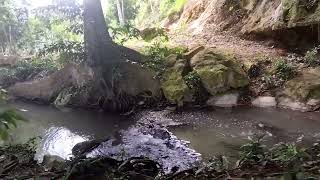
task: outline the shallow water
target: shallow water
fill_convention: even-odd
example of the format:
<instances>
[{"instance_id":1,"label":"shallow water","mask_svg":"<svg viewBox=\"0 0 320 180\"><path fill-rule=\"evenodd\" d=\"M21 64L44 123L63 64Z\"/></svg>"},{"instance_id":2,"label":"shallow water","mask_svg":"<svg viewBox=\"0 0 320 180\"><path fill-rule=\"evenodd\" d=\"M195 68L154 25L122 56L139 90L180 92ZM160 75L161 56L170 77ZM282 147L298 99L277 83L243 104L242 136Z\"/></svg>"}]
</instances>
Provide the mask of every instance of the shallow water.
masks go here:
<instances>
[{"instance_id":1,"label":"shallow water","mask_svg":"<svg viewBox=\"0 0 320 180\"><path fill-rule=\"evenodd\" d=\"M240 107L242 108L228 109L219 109L208 111L194 111L178 113L167 115L172 119L189 124L185 126L177 128L171 128L171 131L180 138L185 140L190 141L190 146L198 151L204 159L207 159L214 155L223 155L237 157L240 146L247 142L249 138L251 138L264 135L263 141L267 145L272 145L281 142L291 142L303 145L314 142L320 138L320 113L316 112L310 113L303 113L295 111L281 109L267 108L260 108Z\"/></svg>"},{"instance_id":2,"label":"shallow water","mask_svg":"<svg viewBox=\"0 0 320 180\"><path fill-rule=\"evenodd\" d=\"M41 136L42 138L39 145L37 155L37 159L41 160L43 155L48 154L55 155L65 158L70 157L72 148L77 143L93 139L103 139L114 134L116 132L122 129L126 129L134 123L127 118L112 114L102 112L85 110L73 109L68 108L58 109L52 106L46 106L33 104L29 104L21 102L10 104L10 107L15 107L19 113L26 117L30 121L25 123L23 122L19 124L19 127L12 132L12 142L24 142L33 137Z\"/></svg>"},{"instance_id":3,"label":"shallow water","mask_svg":"<svg viewBox=\"0 0 320 180\"><path fill-rule=\"evenodd\" d=\"M134 155L140 155L149 156L154 159L163 158L163 163L170 163L175 161L175 158L184 157L179 163L183 165L190 164L201 159L207 159L214 155L225 155L234 158L238 156L238 150L241 144L245 143L249 137L253 137L257 134L265 134L265 144L271 144L281 142L311 143L320 138L320 113L304 113L277 109L239 108L231 109L197 110L175 113L168 111L161 111L157 112L149 111L142 112L135 116L128 118L117 115L101 112L66 108L60 109L50 106L45 106L19 102L9 105L17 108L19 112L29 119L29 123L21 123L17 129L13 132L12 141L17 142L23 142L32 137L39 136L43 137L38 147L37 158L39 159L46 154L56 155L66 158L70 157L72 147L76 144L83 141L94 139L103 139L120 131L121 140L106 141L93 154L100 155L98 154L110 155L121 154L123 149L128 152L127 156ZM158 128L152 127L146 127L152 124L157 124ZM151 153L159 153L155 156ZM170 154L170 156L163 156L166 154ZM172 168L171 164L168 168Z\"/></svg>"}]
</instances>

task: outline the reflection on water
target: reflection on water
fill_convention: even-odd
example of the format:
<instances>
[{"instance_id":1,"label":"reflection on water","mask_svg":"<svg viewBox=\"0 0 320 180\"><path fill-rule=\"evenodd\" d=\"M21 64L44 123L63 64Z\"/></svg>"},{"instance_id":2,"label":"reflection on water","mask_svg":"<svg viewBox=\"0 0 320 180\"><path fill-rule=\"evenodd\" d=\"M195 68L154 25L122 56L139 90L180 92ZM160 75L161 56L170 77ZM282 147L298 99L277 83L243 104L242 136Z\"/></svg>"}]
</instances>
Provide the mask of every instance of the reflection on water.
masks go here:
<instances>
[{"instance_id":1,"label":"reflection on water","mask_svg":"<svg viewBox=\"0 0 320 180\"><path fill-rule=\"evenodd\" d=\"M37 153L36 159L41 159L44 155L48 154L52 155L56 155L66 159L70 158L72 154L72 148L77 144L84 141L88 141L90 137L88 136L89 137L80 136L63 127L51 127L45 132L45 136L42 138L44 139L41 144L39 148L42 150Z\"/></svg>"},{"instance_id":2,"label":"reflection on water","mask_svg":"<svg viewBox=\"0 0 320 180\"><path fill-rule=\"evenodd\" d=\"M103 139L114 134L116 132L122 129L127 129L130 125L134 123L133 121L121 116L102 112L66 108L60 109L50 106L44 106L33 104L28 104L20 102L10 104L11 107L15 107L19 112L29 120L29 122L19 124L19 127L12 132L12 139L13 143L20 143L25 142L29 139L35 137L42 137L39 143L39 147L37 151L36 158L41 161L43 156L47 154L56 155L65 158L70 157L73 146L80 142L93 139Z\"/></svg>"}]
</instances>

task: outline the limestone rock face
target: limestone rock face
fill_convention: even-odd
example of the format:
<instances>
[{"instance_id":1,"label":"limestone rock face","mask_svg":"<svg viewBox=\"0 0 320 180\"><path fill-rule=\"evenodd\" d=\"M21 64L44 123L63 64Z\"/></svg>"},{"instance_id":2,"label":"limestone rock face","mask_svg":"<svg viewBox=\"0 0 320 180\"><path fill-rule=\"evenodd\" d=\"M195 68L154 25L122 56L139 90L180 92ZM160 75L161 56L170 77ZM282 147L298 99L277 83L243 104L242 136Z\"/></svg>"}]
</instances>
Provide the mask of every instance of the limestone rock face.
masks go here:
<instances>
[{"instance_id":1,"label":"limestone rock face","mask_svg":"<svg viewBox=\"0 0 320 180\"><path fill-rule=\"evenodd\" d=\"M320 18L320 1L316 0L241 0L237 1L225 0L189 0L185 7L180 19L181 24L189 23L189 29L196 33L199 32L208 27L214 27L222 30L229 29L233 29L236 31L244 33L264 33L276 30L290 29L296 27L306 27L312 25L318 25Z\"/></svg>"},{"instance_id":2,"label":"limestone rock face","mask_svg":"<svg viewBox=\"0 0 320 180\"><path fill-rule=\"evenodd\" d=\"M235 89L244 87L249 84L248 76L247 78L246 74L239 64L235 62L235 60L231 57L229 57L213 48L208 48L202 51L201 51L192 58L190 64L194 71L198 73L202 83L204 87L211 95L215 95L218 93L222 93L227 91L231 89Z\"/></svg>"},{"instance_id":3,"label":"limestone rock face","mask_svg":"<svg viewBox=\"0 0 320 180\"><path fill-rule=\"evenodd\" d=\"M280 95L279 101L279 105L283 107L286 107L296 109L307 110L313 107L318 106L320 105L320 68L314 68L316 69L311 69L302 73L303 74L291 80L286 83L282 92Z\"/></svg>"}]
</instances>

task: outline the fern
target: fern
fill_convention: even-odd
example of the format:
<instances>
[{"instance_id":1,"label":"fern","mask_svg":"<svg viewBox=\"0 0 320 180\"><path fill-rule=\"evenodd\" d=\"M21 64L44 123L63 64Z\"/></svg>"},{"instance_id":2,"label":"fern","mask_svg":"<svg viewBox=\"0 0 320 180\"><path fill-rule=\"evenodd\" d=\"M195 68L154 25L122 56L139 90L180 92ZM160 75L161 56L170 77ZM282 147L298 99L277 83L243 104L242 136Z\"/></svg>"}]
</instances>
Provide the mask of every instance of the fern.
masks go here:
<instances>
[{"instance_id":1,"label":"fern","mask_svg":"<svg viewBox=\"0 0 320 180\"><path fill-rule=\"evenodd\" d=\"M12 110L7 110L1 113L0 114L0 138L3 140L7 140L9 136L9 130L13 128L17 128L18 124L16 124L20 121L26 122L28 120L22 116L15 111L16 110L10 109Z\"/></svg>"}]
</instances>

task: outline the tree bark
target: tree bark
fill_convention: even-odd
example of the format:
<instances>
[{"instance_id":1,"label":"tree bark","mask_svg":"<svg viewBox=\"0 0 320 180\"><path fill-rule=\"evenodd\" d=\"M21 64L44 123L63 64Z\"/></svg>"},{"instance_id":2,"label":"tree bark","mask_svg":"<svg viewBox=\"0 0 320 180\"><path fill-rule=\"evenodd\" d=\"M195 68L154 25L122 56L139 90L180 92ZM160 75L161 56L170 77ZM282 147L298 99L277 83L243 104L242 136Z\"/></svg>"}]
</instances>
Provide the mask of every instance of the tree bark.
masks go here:
<instances>
[{"instance_id":1,"label":"tree bark","mask_svg":"<svg viewBox=\"0 0 320 180\"><path fill-rule=\"evenodd\" d=\"M150 8L151 8L151 12L154 13L154 8L152 2L152 0L149 0Z\"/></svg>"},{"instance_id":2,"label":"tree bark","mask_svg":"<svg viewBox=\"0 0 320 180\"><path fill-rule=\"evenodd\" d=\"M122 27L124 24L125 24L123 10L123 1L117 0L116 0L117 8L119 22Z\"/></svg>"}]
</instances>

